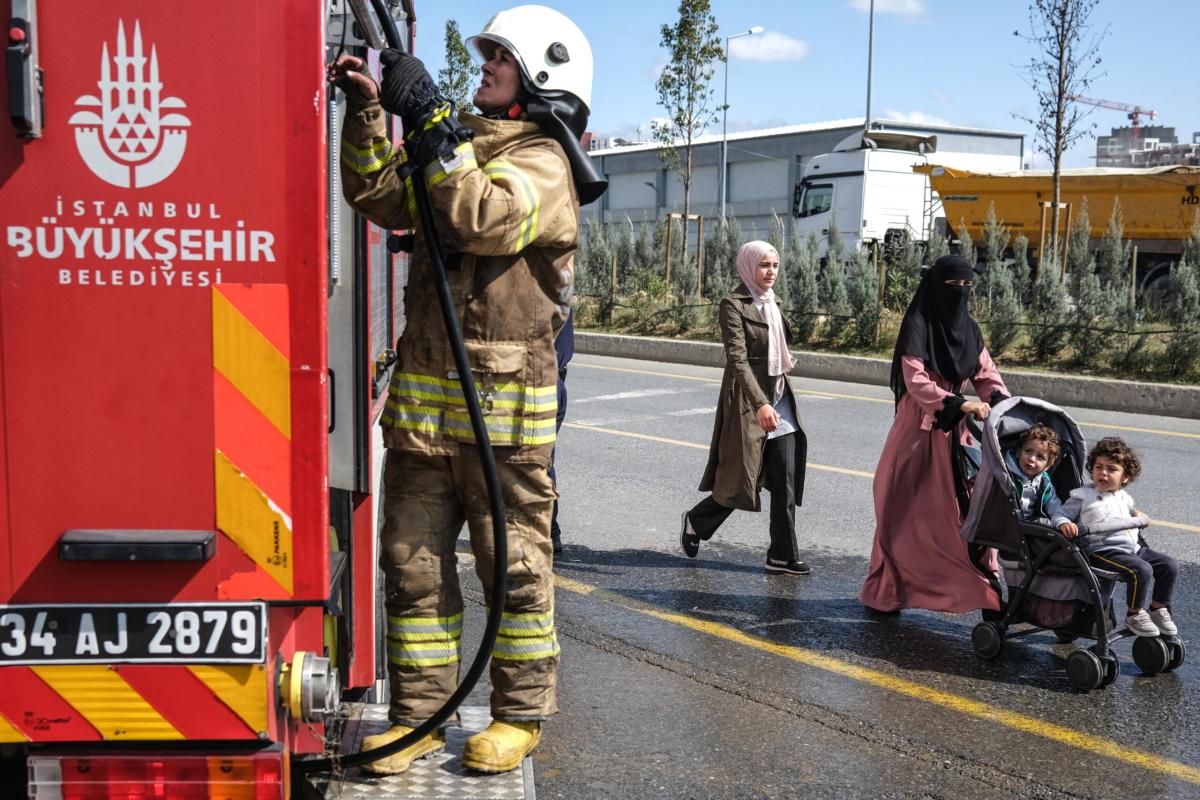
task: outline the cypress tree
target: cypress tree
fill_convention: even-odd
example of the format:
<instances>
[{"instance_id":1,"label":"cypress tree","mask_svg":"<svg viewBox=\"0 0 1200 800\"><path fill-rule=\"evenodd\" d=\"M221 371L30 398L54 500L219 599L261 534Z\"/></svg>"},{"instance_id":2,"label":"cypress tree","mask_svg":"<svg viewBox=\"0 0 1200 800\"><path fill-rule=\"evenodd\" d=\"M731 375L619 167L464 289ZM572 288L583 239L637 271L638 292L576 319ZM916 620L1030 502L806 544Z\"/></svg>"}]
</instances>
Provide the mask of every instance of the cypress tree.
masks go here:
<instances>
[{"instance_id":1,"label":"cypress tree","mask_svg":"<svg viewBox=\"0 0 1200 800\"><path fill-rule=\"evenodd\" d=\"M1106 232L1096 253L1097 268L1101 286L1112 297L1111 301L1119 316L1126 320L1123 326L1131 323L1135 310L1130 291L1131 279L1131 259L1132 245L1124 240L1123 231L1123 216L1119 200L1116 199Z\"/></svg>"},{"instance_id":2,"label":"cypress tree","mask_svg":"<svg viewBox=\"0 0 1200 800\"><path fill-rule=\"evenodd\" d=\"M1200 373L1200 212L1197 212L1182 258L1171 272L1172 289L1166 308L1166 316L1175 329L1168 337L1166 351L1167 365L1173 377L1192 377Z\"/></svg>"},{"instance_id":3,"label":"cypress tree","mask_svg":"<svg viewBox=\"0 0 1200 800\"><path fill-rule=\"evenodd\" d=\"M613 252L617 259L617 276L618 288L628 284L630 276L636 265L636 245L633 233L633 224L627 213L623 221L614 224L615 230L610 231L610 239Z\"/></svg>"},{"instance_id":4,"label":"cypress tree","mask_svg":"<svg viewBox=\"0 0 1200 800\"><path fill-rule=\"evenodd\" d=\"M1031 321L1036 324L1030 336L1030 344L1036 358L1043 362L1057 358L1067 341L1068 304L1065 285L1059 278L1060 271L1055 255L1051 253L1042 260L1034 286L1030 314Z\"/></svg>"},{"instance_id":5,"label":"cypress tree","mask_svg":"<svg viewBox=\"0 0 1200 800\"><path fill-rule=\"evenodd\" d=\"M994 203L990 203L986 214L984 231L980 249L985 268L984 275L979 277L976 282L976 297L988 306L992 301L991 276L994 269L1002 266L1004 253L1008 246L1009 238L1009 230L996 217Z\"/></svg>"},{"instance_id":6,"label":"cypress tree","mask_svg":"<svg viewBox=\"0 0 1200 800\"><path fill-rule=\"evenodd\" d=\"M853 343L862 347L869 347L875 344L879 318L877 269L865 251L860 250L848 264L847 301L854 323L852 338Z\"/></svg>"},{"instance_id":7,"label":"cypress tree","mask_svg":"<svg viewBox=\"0 0 1200 800\"><path fill-rule=\"evenodd\" d=\"M968 261L973 267L977 262L978 256L972 236L967 228L964 220L960 220L959 228L957 232L959 237L958 250L958 254Z\"/></svg>"},{"instance_id":8,"label":"cypress tree","mask_svg":"<svg viewBox=\"0 0 1200 800\"><path fill-rule=\"evenodd\" d=\"M736 269L736 257L742 243L743 237L739 221L731 215L723 219L718 219L706 251L705 262L705 296L716 303L740 282Z\"/></svg>"},{"instance_id":9,"label":"cypress tree","mask_svg":"<svg viewBox=\"0 0 1200 800\"><path fill-rule=\"evenodd\" d=\"M1023 305L1028 305L1032 297L1033 291L1031 280L1031 270L1028 257L1028 239L1022 234L1018 234L1013 241L1013 247L1014 261L1012 265L1012 271L1013 281L1019 302Z\"/></svg>"},{"instance_id":10,"label":"cypress tree","mask_svg":"<svg viewBox=\"0 0 1200 800\"><path fill-rule=\"evenodd\" d=\"M811 233L802 241L794 234L786 247L782 261L792 316L791 322L797 343L807 342L815 332L818 320L817 313L819 305L818 276L820 269L818 253L819 241L815 233Z\"/></svg>"},{"instance_id":11,"label":"cypress tree","mask_svg":"<svg viewBox=\"0 0 1200 800\"><path fill-rule=\"evenodd\" d=\"M996 264L989 270L991 297L988 316L990 336L988 342L989 348L996 357L1002 354L1015 342L1020 333L1023 311L1014 283L1013 275L1010 269L1002 264Z\"/></svg>"},{"instance_id":12,"label":"cypress tree","mask_svg":"<svg viewBox=\"0 0 1200 800\"><path fill-rule=\"evenodd\" d=\"M643 215L640 234L635 245L634 253L635 269L631 271L629 283L622 287L624 291L644 285L649 276L660 271L659 254L655 246L654 237L655 226Z\"/></svg>"},{"instance_id":13,"label":"cypress tree","mask_svg":"<svg viewBox=\"0 0 1200 800\"><path fill-rule=\"evenodd\" d=\"M784 224L779 215L773 213L768 228L767 242L775 248L780 257L780 268L783 269L784 241ZM778 277L774 290L786 308L788 300L788 288L785 281Z\"/></svg>"},{"instance_id":14,"label":"cypress tree","mask_svg":"<svg viewBox=\"0 0 1200 800\"><path fill-rule=\"evenodd\" d=\"M1111 348L1114 336L1112 332L1115 312L1112 294L1101 286L1094 259L1090 259L1075 277L1074 310L1074 321L1069 338L1074 354L1075 363L1090 366L1098 364L1105 352Z\"/></svg>"},{"instance_id":15,"label":"cypress tree","mask_svg":"<svg viewBox=\"0 0 1200 800\"><path fill-rule=\"evenodd\" d=\"M1068 236L1069 248L1067 259L1067 269L1069 292L1075 297L1079 292L1078 282L1083 275L1094 272L1095 264L1089 249L1090 240L1089 238L1090 226L1086 196L1076 211Z\"/></svg>"},{"instance_id":16,"label":"cypress tree","mask_svg":"<svg viewBox=\"0 0 1200 800\"><path fill-rule=\"evenodd\" d=\"M935 228L927 244L927 252L925 263L931 265L937 261L937 259L949 254L949 243L944 235Z\"/></svg>"}]
</instances>

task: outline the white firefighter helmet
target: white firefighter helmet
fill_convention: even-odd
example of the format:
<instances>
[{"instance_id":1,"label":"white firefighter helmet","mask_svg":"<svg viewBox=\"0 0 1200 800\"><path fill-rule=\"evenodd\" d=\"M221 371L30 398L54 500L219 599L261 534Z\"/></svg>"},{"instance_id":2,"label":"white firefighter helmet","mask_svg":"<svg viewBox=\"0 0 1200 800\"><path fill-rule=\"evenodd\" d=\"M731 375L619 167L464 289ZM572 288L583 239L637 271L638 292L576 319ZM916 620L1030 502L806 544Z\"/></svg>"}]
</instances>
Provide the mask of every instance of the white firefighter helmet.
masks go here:
<instances>
[{"instance_id":1,"label":"white firefighter helmet","mask_svg":"<svg viewBox=\"0 0 1200 800\"><path fill-rule=\"evenodd\" d=\"M492 49L488 43L500 44L514 55L521 68L526 86L534 93L568 92L578 98L590 112L593 65L591 48L584 34L574 22L558 11L541 5L522 5L498 13L490 19L481 32L467 39L467 43L486 60Z\"/></svg>"}]
</instances>

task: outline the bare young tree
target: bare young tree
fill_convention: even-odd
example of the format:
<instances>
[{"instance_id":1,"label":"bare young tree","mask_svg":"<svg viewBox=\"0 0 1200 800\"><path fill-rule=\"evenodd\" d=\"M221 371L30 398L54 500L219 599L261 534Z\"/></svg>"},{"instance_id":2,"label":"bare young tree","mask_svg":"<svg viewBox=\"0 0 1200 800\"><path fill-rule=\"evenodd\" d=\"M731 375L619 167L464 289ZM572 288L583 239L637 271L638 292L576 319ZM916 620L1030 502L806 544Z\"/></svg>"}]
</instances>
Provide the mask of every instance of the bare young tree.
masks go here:
<instances>
[{"instance_id":1,"label":"bare young tree","mask_svg":"<svg viewBox=\"0 0 1200 800\"><path fill-rule=\"evenodd\" d=\"M446 65L438 73L438 85L444 95L455 103L456 107L462 110L470 110L478 70L468 50L463 42L457 21L453 18L448 18L445 24Z\"/></svg>"},{"instance_id":2,"label":"bare young tree","mask_svg":"<svg viewBox=\"0 0 1200 800\"><path fill-rule=\"evenodd\" d=\"M1023 36L1020 31L1013 32L1036 45L1038 51L1023 68L1037 96L1037 119L1025 120L1035 127L1035 146L1051 160L1053 169L1051 227L1047 250L1053 253L1058 241L1061 166L1064 153L1095 126L1083 124L1092 109L1082 109L1072 98L1085 92L1098 75L1097 70L1101 63L1099 47L1108 30L1094 32L1090 17L1099 0L1031 0L1028 11L1031 33Z\"/></svg>"},{"instance_id":3,"label":"bare young tree","mask_svg":"<svg viewBox=\"0 0 1200 800\"><path fill-rule=\"evenodd\" d=\"M710 124L716 121L717 113L710 84L717 62L724 59L717 23L711 12L709 0L680 0L678 8L679 18L673 26L665 24L661 26L660 45L669 53L669 60L656 81L659 103L667 113L667 121L651 123L654 138L662 145L658 152L662 163L680 176L684 192L683 219L683 236L686 241L693 168L693 140Z\"/></svg>"}]
</instances>

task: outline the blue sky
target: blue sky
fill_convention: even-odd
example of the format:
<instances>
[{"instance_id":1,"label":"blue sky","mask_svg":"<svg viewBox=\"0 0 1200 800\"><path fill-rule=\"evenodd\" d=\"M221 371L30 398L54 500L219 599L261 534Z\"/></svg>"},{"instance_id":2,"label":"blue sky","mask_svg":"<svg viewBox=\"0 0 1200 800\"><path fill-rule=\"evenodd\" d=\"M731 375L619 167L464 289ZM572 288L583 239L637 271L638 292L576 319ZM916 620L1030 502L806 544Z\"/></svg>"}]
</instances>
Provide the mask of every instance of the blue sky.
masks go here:
<instances>
[{"instance_id":1,"label":"blue sky","mask_svg":"<svg viewBox=\"0 0 1200 800\"><path fill-rule=\"evenodd\" d=\"M1030 126L1012 115L1032 116L1037 103L1019 68L1034 52L1013 30L1030 31L1025 0L876 0L872 116L1033 133ZM868 0L712 0L712 9L724 36L762 25L765 33L736 40L729 66L729 131L735 131L863 116L865 106ZM1155 124L1174 126L1181 141L1190 141L1193 131L1200 131L1200 86L1195 51L1195 32L1200 19L1198 0L1101 0L1092 16L1097 29L1109 29L1100 47L1103 62L1089 96L1156 110ZM666 60L659 46L659 28L677 18L677 3L670 0L606 0L545 2L572 17L590 38L596 68L590 129L601 135L649 136L649 120L662 115L653 86L656 72ZM455 17L465 37L479 30L496 10L509 4L495 0L416 0L418 31L416 50L434 74L441 68L445 19ZM1123 112L1096 108L1090 117L1100 135L1128 122ZM1089 166L1095 148L1090 133L1067 157L1067 167ZM713 81L715 105L720 103L723 75L719 66ZM1026 155L1034 167L1045 166L1045 157ZM1027 154L1034 148L1032 135L1026 141ZM719 120L710 130L720 132Z\"/></svg>"}]
</instances>

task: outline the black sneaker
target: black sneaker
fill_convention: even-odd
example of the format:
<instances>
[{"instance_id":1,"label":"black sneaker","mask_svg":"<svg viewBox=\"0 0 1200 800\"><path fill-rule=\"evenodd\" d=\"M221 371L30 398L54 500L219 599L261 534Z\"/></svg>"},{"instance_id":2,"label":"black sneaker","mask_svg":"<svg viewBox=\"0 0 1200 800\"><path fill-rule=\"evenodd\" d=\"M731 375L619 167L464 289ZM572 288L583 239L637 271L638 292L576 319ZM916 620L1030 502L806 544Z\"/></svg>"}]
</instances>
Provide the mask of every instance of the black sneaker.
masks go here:
<instances>
[{"instance_id":1,"label":"black sneaker","mask_svg":"<svg viewBox=\"0 0 1200 800\"><path fill-rule=\"evenodd\" d=\"M765 571L770 574L808 575L811 571L811 567L805 562L797 560L786 561L773 559L768 557L765 567Z\"/></svg>"},{"instance_id":2,"label":"black sneaker","mask_svg":"<svg viewBox=\"0 0 1200 800\"><path fill-rule=\"evenodd\" d=\"M681 538L680 536L681 545L686 555L690 558L694 558L697 556L700 544L700 538L692 529L686 512L684 512L682 516Z\"/></svg>"}]
</instances>

